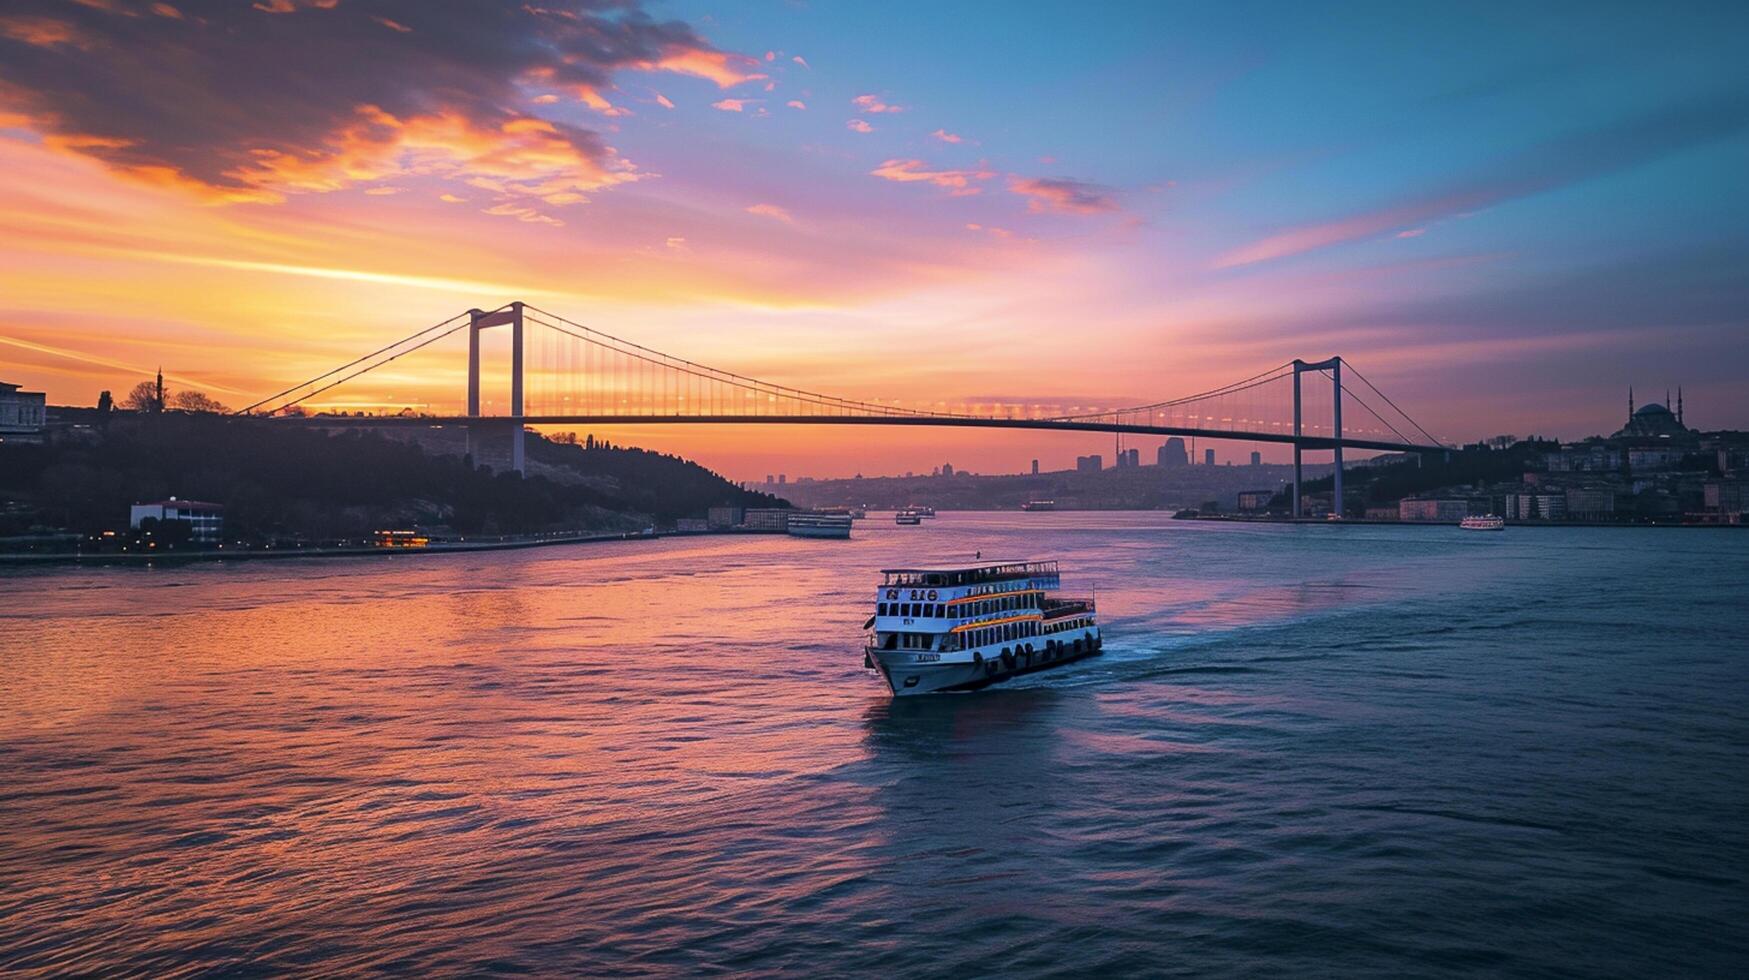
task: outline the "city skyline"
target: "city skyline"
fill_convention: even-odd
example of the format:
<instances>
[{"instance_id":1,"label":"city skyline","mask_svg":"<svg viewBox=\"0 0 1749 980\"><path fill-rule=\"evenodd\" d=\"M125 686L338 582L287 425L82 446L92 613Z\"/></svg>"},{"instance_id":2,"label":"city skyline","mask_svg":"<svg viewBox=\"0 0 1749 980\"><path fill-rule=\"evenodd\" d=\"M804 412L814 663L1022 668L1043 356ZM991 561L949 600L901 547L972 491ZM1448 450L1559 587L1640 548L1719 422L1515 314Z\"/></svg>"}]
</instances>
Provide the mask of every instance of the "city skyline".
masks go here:
<instances>
[{"instance_id":1,"label":"city skyline","mask_svg":"<svg viewBox=\"0 0 1749 980\"><path fill-rule=\"evenodd\" d=\"M1333 22L1317 12L1139 6L1087 16L1064 4L942 11L906 3L873 9L664 3L554 13L482 5L441 16L417 3L128 4L15 4L0 18L1 376L63 403L92 403L101 388L122 392L162 364L171 381L238 405L459 310L525 296L624 336L712 364L851 397L1015 396L1134 404L1202 389L1292 357L1344 353L1453 442L1511 432L1576 438L1610 429L1624 388L1685 387L1691 425L1724 429L1746 417L1741 166L1749 149L1748 75L1732 51L1744 14L1700 5L1675 16L1629 8L1516 11L1507 30L1487 8L1445 12L1357 8ZM623 428L599 434L697 458L740 479L777 469L904 471L947 457L992 473L1111 449L1109 437L786 430L780 446L760 431ZM433 400L454 393L457 364L435 373Z\"/></svg>"}]
</instances>

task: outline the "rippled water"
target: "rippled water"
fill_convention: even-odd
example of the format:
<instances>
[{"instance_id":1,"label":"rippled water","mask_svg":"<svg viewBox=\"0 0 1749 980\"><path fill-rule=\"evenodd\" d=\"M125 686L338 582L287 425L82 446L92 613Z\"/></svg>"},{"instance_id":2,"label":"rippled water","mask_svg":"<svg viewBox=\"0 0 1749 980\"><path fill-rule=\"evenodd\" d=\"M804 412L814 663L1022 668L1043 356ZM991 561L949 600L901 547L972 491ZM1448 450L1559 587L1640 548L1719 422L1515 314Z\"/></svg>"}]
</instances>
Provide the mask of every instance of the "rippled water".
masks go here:
<instances>
[{"instance_id":1,"label":"rippled water","mask_svg":"<svg viewBox=\"0 0 1749 980\"><path fill-rule=\"evenodd\" d=\"M1154 514L947 515L919 529L866 522L851 543L723 536L486 554L0 574L0 972L399 972L876 974L1301 973L1741 974L1749 957L1749 536L1726 532L1562 528L1475 535L1444 528L1229 526L1173 522ZM1109 644L1106 656L981 692L892 702L860 664L859 631L881 566L982 553L1063 559L1067 587L1097 586Z\"/></svg>"}]
</instances>

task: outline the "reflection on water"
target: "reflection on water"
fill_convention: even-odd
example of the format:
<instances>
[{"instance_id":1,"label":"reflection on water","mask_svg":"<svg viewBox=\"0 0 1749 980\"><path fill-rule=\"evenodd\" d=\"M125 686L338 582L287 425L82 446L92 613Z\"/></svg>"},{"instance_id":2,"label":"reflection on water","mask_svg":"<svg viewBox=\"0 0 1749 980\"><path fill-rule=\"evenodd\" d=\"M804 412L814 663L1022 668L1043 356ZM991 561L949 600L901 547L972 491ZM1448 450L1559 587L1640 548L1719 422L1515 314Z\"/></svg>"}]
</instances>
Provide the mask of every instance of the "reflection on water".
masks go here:
<instances>
[{"instance_id":1,"label":"reflection on water","mask_svg":"<svg viewBox=\"0 0 1749 980\"><path fill-rule=\"evenodd\" d=\"M1738 649L1749 562L1733 534L1567 529L1477 536L1446 529L1198 526L1144 514L946 515L922 529L863 524L851 542L709 537L465 556L9 573L0 596L0 884L0 969L15 973L222 971L947 973L1160 972L1719 972L1748 955L1741 821L1748 805L1749 675ZM981 692L894 701L860 664L859 634L879 566L964 559L977 552L1062 558L1069 589L1097 589L1109 639L1106 655Z\"/></svg>"}]
</instances>

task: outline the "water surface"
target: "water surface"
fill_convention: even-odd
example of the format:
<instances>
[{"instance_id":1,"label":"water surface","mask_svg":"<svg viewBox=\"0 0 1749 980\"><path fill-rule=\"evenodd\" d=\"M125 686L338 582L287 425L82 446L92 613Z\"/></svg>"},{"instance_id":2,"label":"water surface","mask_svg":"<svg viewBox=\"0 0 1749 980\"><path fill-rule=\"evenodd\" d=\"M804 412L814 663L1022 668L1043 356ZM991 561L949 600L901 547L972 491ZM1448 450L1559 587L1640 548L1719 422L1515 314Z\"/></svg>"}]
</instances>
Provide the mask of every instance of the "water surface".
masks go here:
<instances>
[{"instance_id":1,"label":"water surface","mask_svg":"<svg viewBox=\"0 0 1749 980\"><path fill-rule=\"evenodd\" d=\"M866 521L850 542L719 536L479 554L0 573L0 970L14 974L262 972L969 975L1344 973L1741 974L1749 958L1749 661L1749 536L1728 532L1574 528L1475 534L1444 528L1234 526L1173 522L1158 514L948 514L918 529ZM970 558L1059 557L1068 591L1096 589L1109 642L1105 656L980 692L890 702L857 647L879 567Z\"/></svg>"}]
</instances>

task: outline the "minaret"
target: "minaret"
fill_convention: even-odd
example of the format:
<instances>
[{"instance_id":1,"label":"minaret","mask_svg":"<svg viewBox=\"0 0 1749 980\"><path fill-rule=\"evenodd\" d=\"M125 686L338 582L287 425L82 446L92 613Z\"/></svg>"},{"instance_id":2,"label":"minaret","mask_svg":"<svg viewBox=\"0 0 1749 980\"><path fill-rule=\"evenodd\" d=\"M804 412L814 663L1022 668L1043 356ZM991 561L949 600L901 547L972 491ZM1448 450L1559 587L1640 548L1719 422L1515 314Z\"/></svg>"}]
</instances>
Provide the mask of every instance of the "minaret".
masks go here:
<instances>
[{"instance_id":1,"label":"minaret","mask_svg":"<svg viewBox=\"0 0 1749 980\"><path fill-rule=\"evenodd\" d=\"M1629 395L1629 418L1631 419L1635 411L1634 396L1632 387L1630 384Z\"/></svg>"},{"instance_id":2,"label":"minaret","mask_svg":"<svg viewBox=\"0 0 1749 980\"><path fill-rule=\"evenodd\" d=\"M162 411L165 407L165 400L163 376L161 366L157 370L155 392L155 403L157 411Z\"/></svg>"},{"instance_id":3,"label":"minaret","mask_svg":"<svg viewBox=\"0 0 1749 980\"><path fill-rule=\"evenodd\" d=\"M1681 386L1679 386L1677 393L1677 417L1679 424L1684 424L1683 411L1683 395Z\"/></svg>"}]
</instances>

